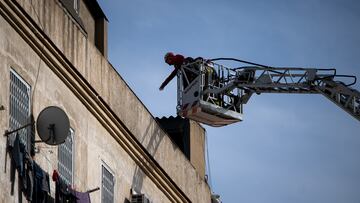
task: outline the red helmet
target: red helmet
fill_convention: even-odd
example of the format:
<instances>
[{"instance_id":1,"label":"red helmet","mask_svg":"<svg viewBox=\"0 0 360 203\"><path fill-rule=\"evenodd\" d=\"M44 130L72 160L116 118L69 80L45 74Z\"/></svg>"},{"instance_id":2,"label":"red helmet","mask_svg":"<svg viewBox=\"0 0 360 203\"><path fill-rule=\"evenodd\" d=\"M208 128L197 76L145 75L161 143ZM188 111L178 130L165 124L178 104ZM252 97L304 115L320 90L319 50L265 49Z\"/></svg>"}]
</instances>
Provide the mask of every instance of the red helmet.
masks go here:
<instances>
[{"instance_id":1,"label":"red helmet","mask_svg":"<svg viewBox=\"0 0 360 203\"><path fill-rule=\"evenodd\" d=\"M169 59L169 58L174 56L174 53L170 52L169 52L165 54L164 58L165 62Z\"/></svg>"}]
</instances>

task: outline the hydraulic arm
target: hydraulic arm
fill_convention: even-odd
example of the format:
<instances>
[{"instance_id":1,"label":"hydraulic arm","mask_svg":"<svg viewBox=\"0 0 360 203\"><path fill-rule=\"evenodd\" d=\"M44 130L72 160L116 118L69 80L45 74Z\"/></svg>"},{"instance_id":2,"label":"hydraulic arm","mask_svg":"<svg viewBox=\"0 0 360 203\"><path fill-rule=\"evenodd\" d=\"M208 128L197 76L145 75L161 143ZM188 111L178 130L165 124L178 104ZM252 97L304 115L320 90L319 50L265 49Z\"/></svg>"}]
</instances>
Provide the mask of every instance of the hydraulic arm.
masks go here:
<instances>
[{"instance_id":1,"label":"hydraulic arm","mask_svg":"<svg viewBox=\"0 0 360 203\"><path fill-rule=\"evenodd\" d=\"M356 76L340 75L336 75L336 69L292 68L281 68L258 66L248 66L235 69L231 69L232 73L229 72L225 75L221 73L223 70L219 72L222 85L217 88L205 89L204 94L210 93L213 94L226 94L237 88L243 91L239 94L235 104L235 106L240 106L247 103L253 93L259 94L264 93L292 93L315 94L321 94L323 95L336 104L355 118L360 121L360 92L350 87L350 86L356 83ZM346 84L340 80L344 78L350 78L351 82ZM219 66L220 69L224 69L224 67Z\"/></svg>"}]
</instances>

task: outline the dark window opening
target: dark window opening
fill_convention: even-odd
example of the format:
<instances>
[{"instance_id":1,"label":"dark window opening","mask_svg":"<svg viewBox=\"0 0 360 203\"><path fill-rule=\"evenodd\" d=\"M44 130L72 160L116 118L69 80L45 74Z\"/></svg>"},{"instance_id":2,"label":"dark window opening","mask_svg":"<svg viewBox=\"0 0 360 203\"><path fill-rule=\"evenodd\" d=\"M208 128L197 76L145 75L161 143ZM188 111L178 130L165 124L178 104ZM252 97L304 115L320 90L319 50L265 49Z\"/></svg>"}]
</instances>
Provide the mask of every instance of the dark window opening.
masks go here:
<instances>
[{"instance_id":1,"label":"dark window opening","mask_svg":"<svg viewBox=\"0 0 360 203\"><path fill-rule=\"evenodd\" d=\"M179 148L190 161L190 122L188 119L184 119L180 117L172 117L172 116L168 118L162 117L164 118L157 118L157 122L158 121L160 125L169 136L171 139Z\"/></svg>"},{"instance_id":2,"label":"dark window opening","mask_svg":"<svg viewBox=\"0 0 360 203\"><path fill-rule=\"evenodd\" d=\"M95 45L102 54L107 58L107 20L104 18L99 18L95 20Z\"/></svg>"},{"instance_id":3,"label":"dark window opening","mask_svg":"<svg viewBox=\"0 0 360 203\"><path fill-rule=\"evenodd\" d=\"M60 2L67 11L79 25L84 31L85 29L85 28L83 23L79 15L80 5L80 0L59 0Z\"/></svg>"}]
</instances>

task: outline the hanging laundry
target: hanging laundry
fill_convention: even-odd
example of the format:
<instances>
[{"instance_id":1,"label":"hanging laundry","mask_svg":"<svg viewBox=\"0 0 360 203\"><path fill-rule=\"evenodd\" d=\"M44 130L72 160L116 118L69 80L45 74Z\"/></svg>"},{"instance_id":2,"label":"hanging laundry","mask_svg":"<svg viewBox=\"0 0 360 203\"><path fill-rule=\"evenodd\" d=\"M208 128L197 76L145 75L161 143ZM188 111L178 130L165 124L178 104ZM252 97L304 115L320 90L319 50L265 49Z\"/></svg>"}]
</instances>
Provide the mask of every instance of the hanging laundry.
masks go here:
<instances>
[{"instance_id":1,"label":"hanging laundry","mask_svg":"<svg viewBox=\"0 0 360 203\"><path fill-rule=\"evenodd\" d=\"M56 183L55 194L55 203L76 203L76 199L75 194L73 194L72 190L69 185L66 184L65 181L61 178L56 170L54 170L53 173L52 178L55 183Z\"/></svg>"},{"instance_id":2,"label":"hanging laundry","mask_svg":"<svg viewBox=\"0 0 360 203\"><path fill-rule=\"evenodd\" d=\"M10 149L12 159L14 160L15 166L18 171L20 176L23 177L24 173L24 160L25 150L26 152L25 146L21 141L19 134L16 134L15 137L14 142L10 142L9 145L9 151Z\"/></svg>"},{"instance_id":3,"label":"hanging laundry","mask_svg":"<svg viewBox=\"0 0 360 203\"><path fill-rule=\"evenodd\" d=\"M11 161L11 171L10 180L12 184L11 189L11 194L13 194L15 181L16 174L16 170L18 173L18 183L20 187L21 191L25 191L27 188L27 183L28 183L26 175L27 175L26 156L27 155L26 151L26 147L25 145L20 138L20 136L17 132L16 134L12 134L8 135L7 142L7 151L10 155Z\"/></svg>"},{"instance_id":4,"label":"hanging laundry","mask_svg":"<svg viewBox=\"0 0 360 203\"><path fill-rule=\"evenodd\" d=\"M25 196L28 201L32 201L34 186L34 163L32 159L29 154L26 154L25 159L25 176L23 179L23 192Z\"/></svg>"},{"instance_id":5,"label":"hanging laundry","mask_svg":"<svg viewBox=\"0 0 360 203\"><path fill-rule=\"evenodd\" d=\"M65 182L60 176L57 170L53 170L52 180L56 183L55 202L56 203L91 203L89 192L81 192L73 190L70 186L65 183ZM97 191L99 188L95 189L91 191Z\"/></svg>"},{"instance_id":6,"label":"hanging laundry","mask_svg":"<svg viewBox=\"0 0 360 203\"><path fill-rule=\"evenodd\" d=\"M76 199L76 203L91 203L90 198L90 196L88 192L83 192L73 191L74 196L75 194Z\"/></svg>"},{"instance_id":7,"label":"hanging laundry","mask_svg":"<svg viewBox=\"0 0 360 203\"><path fill-rule=\"evenodd\" d=\"M15 135L11 135L8 137L7 148L8 152L9 152L13 167L11 176L12 188L14 184L15 178L15 172L18 171L18 182L21 191L25 197L29 202L36 203L46 203L50 201L50 185L49 174L42 169L32 158L28 152L26 145L20 137L20 136L17 132Z\"/></svg>"},{"instance_id":8,"label":"hanging laundry","mask_svg":"<svg viewBox=\"0 0 360 203\"><path fill-rule=\"evenodd\" d=\"M48 202L50 189L49 176L35 161L34 163L34 181L33 192L32 201L35 203L44 203Z\"/></svg>"}]
</instances>

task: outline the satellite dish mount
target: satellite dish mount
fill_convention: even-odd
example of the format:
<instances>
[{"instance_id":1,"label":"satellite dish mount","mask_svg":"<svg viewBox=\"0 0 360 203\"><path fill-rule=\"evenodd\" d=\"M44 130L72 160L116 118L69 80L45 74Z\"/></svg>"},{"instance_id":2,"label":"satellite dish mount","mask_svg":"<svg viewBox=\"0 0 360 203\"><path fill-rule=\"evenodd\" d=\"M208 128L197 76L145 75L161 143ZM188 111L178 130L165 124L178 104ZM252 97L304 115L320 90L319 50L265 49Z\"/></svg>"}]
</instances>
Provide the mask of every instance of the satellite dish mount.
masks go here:
<instances>
[{"instance_id":1,"label":"satellite dish mount","mask_svg":"<svg viewBox=\"0 0 360 203\"><path fill-rule=\"evenodd\" d=\"M39 115L37 119L36 124L37 131L41 141L34 141L37 142L44 142L50 145L58 145L64 143L66 139L69 134L70 125L68 117L64 111L60 108L55 106L49 106L42 110ZM21 130L27 127L35 125L35 121L31 121L31 122L21 127L11 131L6 130L4 136L8 136L11 134Z\"/></svg>"}]
</instances>

